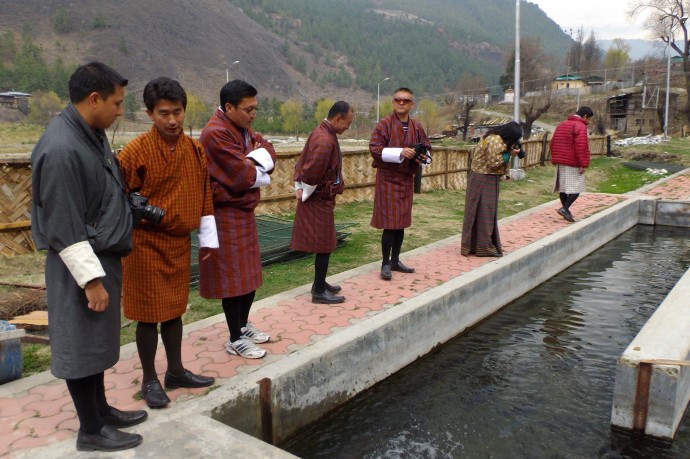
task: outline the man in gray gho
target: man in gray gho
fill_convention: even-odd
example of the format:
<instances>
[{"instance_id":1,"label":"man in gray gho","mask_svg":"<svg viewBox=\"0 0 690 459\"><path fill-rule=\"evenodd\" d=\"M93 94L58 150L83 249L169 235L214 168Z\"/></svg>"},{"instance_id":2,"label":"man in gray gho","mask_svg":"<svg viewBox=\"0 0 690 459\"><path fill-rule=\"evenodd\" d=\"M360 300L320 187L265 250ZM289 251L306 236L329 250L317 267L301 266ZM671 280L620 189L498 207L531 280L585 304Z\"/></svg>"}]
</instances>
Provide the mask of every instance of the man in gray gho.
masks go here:
<instances>
[{"instance_id":1,"label":"man in gray gho","mask_svg":"<svg viewBox=\"0 0 690 459\"><path fill-rule=\"evenodd\" d=\"M54 376L65 380L80 423L76 446L78 450L118 451L134 447L142 442L141 435L119 431L114 427L129 427L143 422L147 417L146 411L121 411L109 405L105 397L104 372L119 361L120 343L120 295L122 283L121 258L129 253L132 247L132 216L127 197L124 193L120 174L104 132L121 114L126 80L110 67L98 62L92 62L78 68L69 79L70 104L52 120L32 152L33 184L32 232L37 248L47 250L45 272L48 299L49 327L51 350L51 371Z\"/></svg>"}]
</instances>

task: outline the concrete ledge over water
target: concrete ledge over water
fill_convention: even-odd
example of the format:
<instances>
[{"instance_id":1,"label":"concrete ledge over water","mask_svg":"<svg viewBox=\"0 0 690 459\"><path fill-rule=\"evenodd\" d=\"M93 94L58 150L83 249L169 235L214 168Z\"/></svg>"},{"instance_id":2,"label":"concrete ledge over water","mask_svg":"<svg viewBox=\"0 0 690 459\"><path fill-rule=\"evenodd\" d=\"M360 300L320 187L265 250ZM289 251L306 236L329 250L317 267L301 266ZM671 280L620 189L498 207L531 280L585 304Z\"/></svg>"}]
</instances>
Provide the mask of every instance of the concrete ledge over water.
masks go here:
<instances>
[{"instance_id":1,"label":"concrete ledge over water","mask_svg":"<svg viewBox=\"0 0 690 459\"><path fill-rule=\"evenodd\" d=\"M614 426L661 438L673 439L690 399L690 369L687 365L690 357L690 315L688 309L690 294L690 270L679 281L618 360L612 410L612 422ZM646 377L643 362L649 362Z\"/></svg>"}]
</instances>

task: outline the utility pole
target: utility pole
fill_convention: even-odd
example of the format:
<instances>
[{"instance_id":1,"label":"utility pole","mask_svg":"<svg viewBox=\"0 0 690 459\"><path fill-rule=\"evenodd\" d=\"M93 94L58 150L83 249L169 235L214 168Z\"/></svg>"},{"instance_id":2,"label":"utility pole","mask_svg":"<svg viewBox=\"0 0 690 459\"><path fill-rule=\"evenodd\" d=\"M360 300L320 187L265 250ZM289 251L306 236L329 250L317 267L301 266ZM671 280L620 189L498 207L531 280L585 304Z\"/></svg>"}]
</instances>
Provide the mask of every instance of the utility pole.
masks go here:
<instances>
[{"instance_id":1,"label":"utility pole","mask_svg":"<svg viewBox=\"0 0 690 459\"><path fill-rule=\"evenodd\" d=\"M520 82L521 78L520 73L520 0L516 0L515 5L516 10L515 19L515 52L514 75L514 121L521 125L520 120L520 108L521 86ZM510 175L511 179L520 180L525 180L525 171L520 169L519 159L516 154L512 159L512 166Z\"/></svg>"}]
</instances>

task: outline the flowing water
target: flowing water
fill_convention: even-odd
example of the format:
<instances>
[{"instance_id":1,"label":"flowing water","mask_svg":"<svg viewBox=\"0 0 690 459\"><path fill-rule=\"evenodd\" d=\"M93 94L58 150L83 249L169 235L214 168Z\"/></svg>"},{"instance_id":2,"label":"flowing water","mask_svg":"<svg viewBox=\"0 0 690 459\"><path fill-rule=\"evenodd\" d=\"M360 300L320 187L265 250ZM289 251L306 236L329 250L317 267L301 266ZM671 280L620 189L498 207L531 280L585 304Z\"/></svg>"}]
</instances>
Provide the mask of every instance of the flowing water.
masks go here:
<instances>
[{"instance_id":1,"label":"flowing water","mask_svg":"<svg viewBox=\"0 0 690 459\"><path fill-rule=\"evenodd\" d=\"M514 302L489 319L361 395L282 446L285 450L304 458L690 458L690 421L683 419L674 443L635 439L609 428L616 360L690 265L690 230L683 228L637 226Z\"/></svg>"}]
</instances>

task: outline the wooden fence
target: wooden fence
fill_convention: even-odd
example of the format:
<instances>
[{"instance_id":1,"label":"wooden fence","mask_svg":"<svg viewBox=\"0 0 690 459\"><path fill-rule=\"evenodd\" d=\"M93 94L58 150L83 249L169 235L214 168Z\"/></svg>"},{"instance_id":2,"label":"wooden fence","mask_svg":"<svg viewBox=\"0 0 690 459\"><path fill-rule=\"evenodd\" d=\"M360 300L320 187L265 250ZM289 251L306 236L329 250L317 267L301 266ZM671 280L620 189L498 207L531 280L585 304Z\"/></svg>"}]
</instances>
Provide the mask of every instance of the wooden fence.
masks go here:
<instances>
[{"instance_id":1,"label":"wooden fence","mask_svg":"<svg viewBox=\"0 0 690 459\"><path fill-rule=\"evenodd\" d=\"M433 163L423 168L421 187L422 192L447 189L465 189L471 146L461 148L455 147L433 147ZM295 204L293 174L295 164L299 156L299 152L280 152L276 162L276 169L272 175L270 187L262 189L262 198L256 212L260 213L278 214L294 212ZM363 149L343 152L343 175L346 185L343 195L337 199L339 203L343 203L373 199L376 170L371 167L372 160L368 150ZM523 145L526 155L521 162L521 167L528 168L550 164L550 141L547 134L537 139L524 141ZM610 138L606 136L590 136L589 141L591 156L607 156L609 149Z\"/></svg>"},{"instance_id":2,"label":"wooden fence","mask_svg":"<svg viewBox=\"0 0 690 459\"><path fill-rule=\"evenodd\" d=\"M31 195L31 169L28 154L18 158L0 157L0 257L35 251L30 229ZM433 161L431 165L424 167L421 188L422 192L447 189L464 189L466 182L471 147L434 147L433 152ZM295 204L293 174L295 164L299 156L299 151L278 153L275 170L271 179L271 185L262 189L262 198L256 213L265 214L280 214L294 212ZM343 151L343 174L346 184L344 194L337 200L341 203L369 200L373 199L376 170L371 167L372 160L368 150ZM545 137L523 142L526 156L521 162L521 167L528 168L550 164L549 138ZM605 136L592 136L589 141L590 149L593 156L607 155L610 138Z\"/></svg>"}]
</instances>

